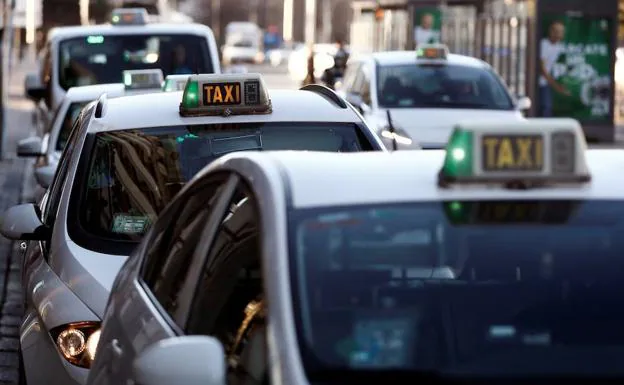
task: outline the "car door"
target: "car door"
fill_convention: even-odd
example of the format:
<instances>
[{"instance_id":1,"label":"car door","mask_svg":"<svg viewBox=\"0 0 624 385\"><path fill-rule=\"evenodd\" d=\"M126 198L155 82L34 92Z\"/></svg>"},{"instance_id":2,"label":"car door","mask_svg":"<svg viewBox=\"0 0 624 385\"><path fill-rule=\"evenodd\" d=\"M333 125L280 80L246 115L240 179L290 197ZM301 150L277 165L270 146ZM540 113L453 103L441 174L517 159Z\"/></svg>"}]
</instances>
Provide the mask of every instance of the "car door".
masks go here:
<instances>
[{"instance_id":1,"label":"car door","mask_svg":"<svg viewBox=\"0 0 624 385\"><path fill-rule=\"evenodd\" d=\"M208 335L218 338L224 346L228 371L228 385L253 385L265 383L268 378L266 359L264 279L262 275L260 213L252 188L240 181L230 205L230 210L218 228L214 236L206 238L204 244L199 246L199 253L207 252L202 265L193 266L193 270L198 272L198 282L193 289L192 301L184 333L191 335Z\"/></svg>"},{"instance_id":2,"label":"car door","mask_svg":"<svg viewBox=\"0 0 624 385\"><path fill-rule=\"evenodd\" d=\"M39 210L40 210L42 223L49 227L54 231L55 222L63 191L63 185L71 164L71 160L74 154L77 149L80 138L80 132L88 122L92 112L92 107L82 113L76 121L68 140L69 145L64 150L61 156L61 160L46 194L47 196ZM38 258L43 258L47 261L48 254L50 247L50 240L42 241L31 241L26 250L23 261L22 274L22 280L23 286L27 288L29 284L28 277L30 273L30 267L34 265Z\"/></svg>"},{"instance_id":3,"label":"car door","mask_svg":"<svg viewBox=\"0 0 624 385\"><path fill-rule=\"evenodd\" d=\"M101 337L94 366L88 384L121 384L132 377L132 363L138 353L151 344L161 339L181 334L184 327L184 318L179 315L185 299L182 295L182 288L189 278L190 268L195 249L202 237L202 229L213 215L222 218L235 185L236 181L227 174L219 174L182 192L163 212L140 246L141 250L128 261L122 269L111 294L104 317Z\"/></svg>"}]
</instances>

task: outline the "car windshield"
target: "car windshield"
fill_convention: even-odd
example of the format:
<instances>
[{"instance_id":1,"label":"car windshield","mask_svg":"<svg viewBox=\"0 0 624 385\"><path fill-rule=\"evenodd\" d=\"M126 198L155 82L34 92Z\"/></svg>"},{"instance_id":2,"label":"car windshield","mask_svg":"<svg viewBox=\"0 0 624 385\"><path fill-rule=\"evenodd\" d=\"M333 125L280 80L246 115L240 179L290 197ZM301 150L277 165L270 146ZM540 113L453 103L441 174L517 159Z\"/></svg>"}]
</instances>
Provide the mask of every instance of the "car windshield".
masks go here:
<instances>
[{"instance_id":1,"label":"car windshield","mask_svg":"<svg viewBox=\"0 0 624 385\"><path fill-rule=\"evenodd\" d=\"M162 69L164 76L174 74L213 73L206 38L195 35L174 34L166 35L132 34L134 35L101 35L76 38L65 40L60 43L59 55L59 77L60 85L66 90L72 87L108 83L123 83L123 70L148 69Z\"/></svg>"},{"instance_id":2,"label":"car windshield","mask_svg":"<svg viewBox=\"0 0 624 385\"><path fill-rule=\"evenodd\" d=\"M263 151L278 150L300 150L342 152L366 151L380 148L367 140L358 125L347 123L232 123L234 124L163 127L93 133L87 141L93 147L82 150L88 159L82 180L77 180L75 184L80 191L79 207L72 209L81 214L77 220L82 234L109 241L138 242L149 226L185 183L210 162L223 155L234 151L257 150ZM79 234L77 242L83 238Z\"/></svg>"},{"instance_id":3,"label":"car windshield","mask_svg":"<svg viewBox=\"0 0 624 385\"><path fill-rule=\"evenodd\" d=\"M75 102L70 104L70 105L66 112L62 122L55 148L55 151L62 152L64 148L67 143L70 133L75 121L79 114L82 109L89 102Z\"/></svg>"},{"instance_id":4,"label":"car windshield","mask_svg":"<svg viewBox=\"0 0 624 385\"><path fill-rule=\"evenodd\" d=\"M504 110L512 110L514 106L504 86L496 75L490 70L483 68L449 64L445 65L411 65L379 66L377 80L379 106L386 108L458 108Z\"/></svg>"},{"instance_id":5,"label":"car windshield","mask_svg":"<svg viewBox=\"0 0 624 385\"><path fill-rule=\"evenodd\" d=\"M407 371L457 375L526 376L624 373L620 360L624 352L624 257L624 201L454 201L310 209L293 212L290 221L290 255L295 317L304 366L311 380L324 372Z\"/></svg>"}]
</instances>

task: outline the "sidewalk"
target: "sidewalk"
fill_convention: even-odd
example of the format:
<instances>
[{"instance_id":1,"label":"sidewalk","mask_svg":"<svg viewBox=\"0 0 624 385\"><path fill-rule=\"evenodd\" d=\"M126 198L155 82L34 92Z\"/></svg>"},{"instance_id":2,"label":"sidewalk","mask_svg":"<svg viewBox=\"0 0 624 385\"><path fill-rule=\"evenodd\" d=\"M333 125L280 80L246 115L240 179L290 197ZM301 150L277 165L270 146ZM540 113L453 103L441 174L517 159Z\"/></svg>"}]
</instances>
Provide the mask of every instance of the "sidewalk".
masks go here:
<instances>
[{"instance_id":1,"label":"sidewalk","mask_svg":"<svg viewBox=\"0 0 624 385\"><path fill-rule=\"evenodd\" d=\"M36 69L36 65L32 57L22 62L13 61L13 67L9 74L5 74L8 78L5 111L4 160L0 161L0 216L8 208L20 202L25 169L29 162L16 157L16 145L18 141L29 136L32 131L32 111L35 104L24 97L24 80L25 74ZM17 384L19 369L19 328L23 312L22 291L20 282L21 254L18 250L19 242L12 242L0 237L0 384Z\"/></svg>"}]
</instances>

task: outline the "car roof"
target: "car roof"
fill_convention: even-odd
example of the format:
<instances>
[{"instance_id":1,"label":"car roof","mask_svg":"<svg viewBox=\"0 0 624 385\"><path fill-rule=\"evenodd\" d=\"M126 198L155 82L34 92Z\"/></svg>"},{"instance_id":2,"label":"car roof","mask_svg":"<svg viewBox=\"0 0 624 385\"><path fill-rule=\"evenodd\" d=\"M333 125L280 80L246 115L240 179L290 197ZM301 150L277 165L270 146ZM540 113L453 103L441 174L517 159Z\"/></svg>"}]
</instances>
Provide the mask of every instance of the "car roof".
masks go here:
<instances>
[{"instance_id":1,"label":"car roof","mask_svg":"<svg viewBox=\"0 0 624 385\"><path fill-rule=\"evenodd\" d=\"M70 88L65 96L68 99L73 102L97 100L104 92L111 98L121 96L125 94L125 85L121 83L111 83L109 84L103 84L84 86Z\"/></svg>"},{"instance_id":2,"label":"car roof","mask_svg":"<svg viewBox=\"0 0 624 385\"><path fill-rule=\"evenodd\" d=\"M624 149L592 149L585 152L592 179L587 185L563 186L525 190L510 190L479 187L468 189L442 189L437 186L437 177L445 156L445 150L422 150L387 152L331 153L289 151L236 153L228 155L216 163L213 167L243 167L247 170L251 169L248 163L254 163L271 175L282 175L281 188L290 194L291 204L297 208L307 208L329 206L347 206L422 201L497 199L599 199L624 200L624 184L620 181L621 171L624 167Z\"/></svg>"},{"instance_id":3,"label":"car roof","mask_svg":"<svg viewBox=\"0 0 624 385\"><path fill-rule=\"evenodd\" d=\"M207 35L212 35L212 30L208 27L202 24L194 23L184 23L180 24L170 23L149 23L145 25L140 25L118 26L107 24L83 26L71 26L55 27L48 32L48 41L95 35L133 35L156 34L184 34Z\"/></svg>"},{"instance_id":4,"label":"car roof","mask_svg":"<svg viewBox=\"0 0 624 385\"><path fill-rule=\"evenodd\" d=\"M382 52L377 52L367 55L362 55L353 60L359 60L368 58L374 60L379 66L386 66L406 64L416 64L416 55L415 51L386 51ZM447 60L449 64L483 68L487 66L487 64L481 60L473 57L451 53L448 55Z\"/></svg>"},{"instance_id":5,"label":"car roof","mask_svg":"<svg viewBox=\"0 0 624 385\"><path fill-rule=\"evenodd\" d=\"M96 118L89 128L90 132L153 127L198 124L261 122L361 122L361 118L351 107L341 108L328 99L315 92L299 90L268 90L273 109L272 114L240 115L233 115L228 117L216 116L190 117L182 117L179 113L179 106L182 99L183 91L150 93L141 95L124 96L107 100L104 115L100 118Z\"/></svg>"}]
</instances>

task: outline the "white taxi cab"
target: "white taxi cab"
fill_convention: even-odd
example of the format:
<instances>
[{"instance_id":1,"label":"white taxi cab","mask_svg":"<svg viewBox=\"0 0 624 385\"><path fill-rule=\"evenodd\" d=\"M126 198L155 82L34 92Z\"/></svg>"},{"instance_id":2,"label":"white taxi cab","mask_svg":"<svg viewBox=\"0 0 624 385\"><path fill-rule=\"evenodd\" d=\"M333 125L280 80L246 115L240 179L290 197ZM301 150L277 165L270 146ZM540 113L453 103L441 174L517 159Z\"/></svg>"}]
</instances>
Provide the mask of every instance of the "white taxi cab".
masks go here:
<instances>
[{"instance_id":1,"label":"white taxi cab","mask_svg":"<svg viewBox=\"0 0 624 385\"><path fill-rule=\"evenodd\" d=\"M360 56L349 61L342 85L338 89L339 93L357 108L369 123L383 139L387 146L401 149L410 148L414 143L425 149L439 149L444 147L456 122L474 119L489 119L500 122L511 122L523 119L523 110L530 108L531 102L527 97L514 98L493 68L484 61L475 58L450 53L444 44L421 45L416 51L399 51L381 52Z\"/></svg>"},{"instance_id":2,"label":"white taxi cab","mask_svg":"<svg viewBox=\"0 0 624 385\"><path fill-rule=\"evenodd\" d=\"M134 383L143 385L328 384L377 384L387 382L415 383L427 379L444 384L460 377L534 380L603 376L624 378L624 370L619 359L623 345L624 261L624 186L617 177L624 163L624 150L587 150L580 124L572 119L534 119L503 125L489 121L473 121L457 126L445 150L348 154L285 152L231 154L209 165L188 184L162 214L117 276L105 315L95 365L89 377L89 384Z\"/></svg>"},{"instance_id":3,"label":"white taxi cab","mask_svg":"<svg viewBox=\"0 0 624 385\"><path fill-rule=\"evenodd\" d=\"M256 150L304 150L346 152L385 151L380 139L369 129L355 110L330 89L312 85L298 90L274 90L269 93L260 74L228 75L202 74L190 76L183 92L163 92L108 98L105 94L82 110L70 134L51 185L40 204L24 204L12 207L1 217L0 232L7 238L26 242L22 266L22 280L26 309L20 329L21 356L28 385L62 385L84 384L96 354L101 322L112 285L119 270L163 209L192 177L207 164L230 152ZM202 205L211 200L211 195L202 195Z\"/></svg>"},{"instance_id":4,"label":"white taxi cab","mask_svg":"<svg viewBox=\"0 0 624 385\"><path fill-rule=\"evenodd\" d=\"M68 89L72 87L98 84L123 82L123 71L139 69L160 69L165 76L171 74L216 73L221 72L217 46L212 30L207 26L196 23L175 24L149 23L144 19L144 14L131 9L113 11L110 25L98 25L57 27L50 30L46 44L41 53L40 73L27 76L25 84L27 94L40 108L48 113L56 110Z\"/></svg>"},{"instance_id":5,"label":"white taxi cab","mask_svg":"<svg viewBox=\"0 0 624 385\"><path fill-rule=\"evenodd\" d=\"M97 100L102 94L106 94L109 99L125 95L134 95L159 91L162 83L163 75L161 69L149 69L145 70L128 70L123 73L124 83L105 84L70 88L65 96L63 101L55 113L49 126L42 137L35 135L20 141L17 146L17 153L18 157L36 158L32 168L26 171L23 195L27 201L38 202L42 197L52 181L62 153L71 132L76 123L76 119L82 109L90 102Z\"/></svg>"}]
</instances>

